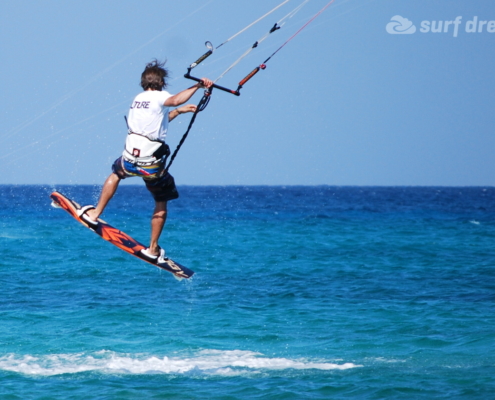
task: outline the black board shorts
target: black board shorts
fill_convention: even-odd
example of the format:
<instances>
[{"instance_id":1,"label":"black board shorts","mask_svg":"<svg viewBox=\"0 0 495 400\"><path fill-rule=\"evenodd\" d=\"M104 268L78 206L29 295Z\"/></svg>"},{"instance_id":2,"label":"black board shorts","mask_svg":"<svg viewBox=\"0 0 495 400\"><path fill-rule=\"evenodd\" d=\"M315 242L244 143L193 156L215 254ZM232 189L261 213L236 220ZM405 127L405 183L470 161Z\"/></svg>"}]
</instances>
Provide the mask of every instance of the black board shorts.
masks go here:
<instances>
[{"instance_id":1,"label":"black board shorts","mask_svg":"<svg viewBox=\"0 0 495 400\"><path fill-rule=\"evenodd\" d=\"M134 170L131 174L124 166L126 162L121 156L112 164L112 172L116 174L121 179L138 176L143 178L147 188L150 192L156 202L165 202L179 198L179 194L177 190L173 176L166 172L164 175L157 178L141 175Z\"/></svg>"}]
</instances>

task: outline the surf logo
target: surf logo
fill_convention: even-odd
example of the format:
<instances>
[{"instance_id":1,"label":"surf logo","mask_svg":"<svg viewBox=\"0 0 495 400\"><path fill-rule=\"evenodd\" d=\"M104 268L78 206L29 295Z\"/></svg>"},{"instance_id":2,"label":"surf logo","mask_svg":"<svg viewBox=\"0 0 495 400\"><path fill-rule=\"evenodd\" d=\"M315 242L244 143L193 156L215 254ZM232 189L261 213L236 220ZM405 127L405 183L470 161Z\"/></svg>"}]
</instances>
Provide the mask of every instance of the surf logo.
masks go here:
<instances>
[{"instance_id":1,"label":"surf logo","mask_svg":"<svg viewBox=\"0 0 495 400\"><path fill-rule=\"evenodd\" d=\"M463 17L458 15L455 19L449 20L432 20L434 21L424 20L419 23L419 33L436 33L451 34L455 39L463 31L468 34L473 33L495 33L495 20L483 20L477 16L474 16L472 20L467 20L463 27ZM399 15L395 15L386 26L386 31L390 34L412 34L416 32L416 26L409 20Z\"/></svg>"},{"instance_id":2,"label":"surf logo","mask_svg":"<svg viewBox=\"0 0 495 400\"><path fill-rule=\"evenodd\" d=\"M409 20L399 15L395 15L397 16L392 17L390 22L386 26L386 31L390 34L414 34L416 31L416 26Z\"/></svg>"}]
</instances>

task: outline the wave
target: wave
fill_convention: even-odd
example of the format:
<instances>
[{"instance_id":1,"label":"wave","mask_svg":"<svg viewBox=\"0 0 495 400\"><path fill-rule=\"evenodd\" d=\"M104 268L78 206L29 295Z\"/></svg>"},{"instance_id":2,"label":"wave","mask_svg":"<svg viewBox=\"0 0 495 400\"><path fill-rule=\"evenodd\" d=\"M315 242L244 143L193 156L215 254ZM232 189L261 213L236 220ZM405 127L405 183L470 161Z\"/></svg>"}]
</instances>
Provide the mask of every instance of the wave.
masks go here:
<instances>
[{"instance_id":1,"label":"wave","mask_svg":"<svg viewBox=\"0 0 495 400\"><path fill-rule=\"evenodd\" d=\"M140 354L125 354L104 350L90 354L86 353L39 355L40 356L10 354L0 357L0 371L7 371L30 375L48 376L66 374L74 374L84 372L97 372L105 374L187 374L193 373L207 375L233 376L277 370L306 370L310 369L323 370L345 370L362 366L351 363L340 364L325 362L314 362L304 359L270 358L256 352L236 350L229 351L213 350L203 350L187 357L163 357Z\"/></svg>"}]
</instances>

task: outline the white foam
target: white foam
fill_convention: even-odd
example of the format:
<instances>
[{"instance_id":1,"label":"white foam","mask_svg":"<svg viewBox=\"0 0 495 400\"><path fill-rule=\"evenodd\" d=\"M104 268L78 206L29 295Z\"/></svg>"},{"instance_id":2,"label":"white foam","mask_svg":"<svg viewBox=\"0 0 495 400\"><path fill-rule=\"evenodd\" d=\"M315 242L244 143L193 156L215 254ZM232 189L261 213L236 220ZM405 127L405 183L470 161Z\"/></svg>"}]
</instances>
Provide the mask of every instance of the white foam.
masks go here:
<instances>
[{"instance_id":1,"label":"white foam","mask_svg":"<svg viewBox=\"0 0 495 400\"><path fill-rule=\"evenodd\" d=\"M19 240L31 239L32 238L31 236L20 234L22 235L14 235L7 233L1 233L0 236L0 238L6 239Z\"/></svg>"},{"instance_id":2,"label":"white foam","mask_svg":"<svg viewBox=\"0 0 495 400\"><path fill-rule=\"evenodd\" d=\"M209 375L234 376L249 373L274 370L278 371L291 369L300 370L314 369L319 370L344 370L361 366L350 363L339 364L327 362L316 362L303 359L292 360L285 358L270 358L254 352L237 350L230 351L212 350L203 350L191 356L162 357L150 355L128 354L117 353L110 351L102 351L90 354L85 353L69 354L56 354L39 356L10 354L0 357L0 370L9 371L30 375L38 375L47 376L65 374L71 374L90 371L111 374L151 374L155 373L176 374L195 373Z\"/></svg>"},{"instance_id":3,"label":"white foam","mask_svg":"<svg viewBox=\"0 0 495 400\"><path fill-rule=\"evenodd\" d=\"M373 358L368 359L375 362L390 363L405 363L406 361L407 360L393 359L387 359L383 357L376 357L374 358Z\"/></svg>"}]
</instances>

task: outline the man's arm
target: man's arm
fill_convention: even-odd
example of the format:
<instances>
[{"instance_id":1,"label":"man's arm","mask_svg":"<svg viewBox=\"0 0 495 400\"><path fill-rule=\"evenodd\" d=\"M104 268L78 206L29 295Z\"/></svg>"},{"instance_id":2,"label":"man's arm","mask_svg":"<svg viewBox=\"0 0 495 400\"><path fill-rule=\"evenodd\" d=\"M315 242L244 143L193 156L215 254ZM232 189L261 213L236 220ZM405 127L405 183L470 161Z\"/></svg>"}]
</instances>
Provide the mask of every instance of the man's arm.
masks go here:
<instances>
[{"instance_id":1,"label":"man's arm","mask_svg":"<svg viewBox=\"0 0 495 400\"><path fill-rule=\"evenodd\" d=\"M189 100L199 88L208 88L212 86L213 82L205 77L200 80L203 82L199 82L195 85L176 94L170 97L164 102L164 106L171 107L169 106L176 107L183 104Z\"/></svg>"},{"instance_id":2,"label":"man's arm","mask_svg":"<svg viewBox=\"0 0 495 400\"><path fill-rule=\"evenodd\" d=\"M168 116L169 120L169 122L176 118L179 114L181 114L189 112L195 112L197 107L197 106L193 104L189 104L184 106L175 109L169 112Z\"/></svg>"}]
</instances>

